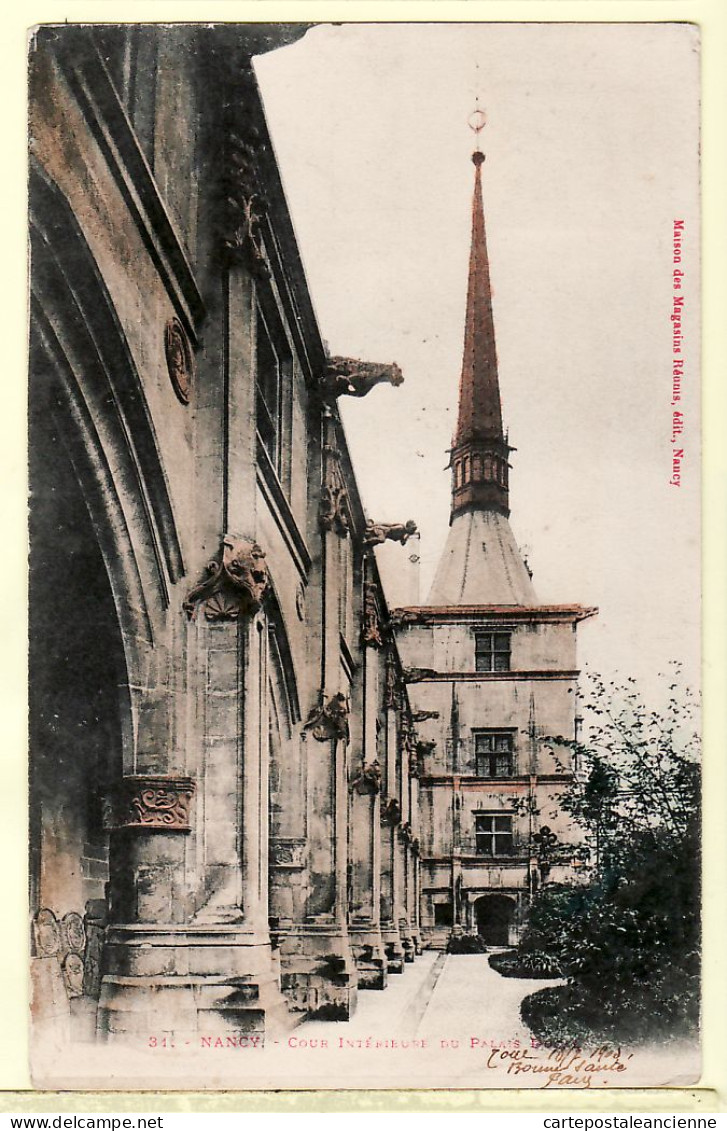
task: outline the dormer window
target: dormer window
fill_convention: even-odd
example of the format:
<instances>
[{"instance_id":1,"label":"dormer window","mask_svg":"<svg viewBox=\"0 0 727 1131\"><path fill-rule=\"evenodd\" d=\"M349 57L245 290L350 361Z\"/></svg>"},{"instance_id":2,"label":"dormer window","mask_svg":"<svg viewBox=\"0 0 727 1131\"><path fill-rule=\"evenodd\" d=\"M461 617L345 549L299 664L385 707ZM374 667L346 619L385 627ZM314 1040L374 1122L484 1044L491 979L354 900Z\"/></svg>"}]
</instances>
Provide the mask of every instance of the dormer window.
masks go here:
<instances>
[{"instance_id":1,"label":"dormer window","mask_svg":"<svg viewBox=\"0 0 727 1131\"><path fill-rule=\"evenodd\" d=\"M475 632L475 670L483 672L511 671L511 632Z\"/></svg>"}]
</instances>

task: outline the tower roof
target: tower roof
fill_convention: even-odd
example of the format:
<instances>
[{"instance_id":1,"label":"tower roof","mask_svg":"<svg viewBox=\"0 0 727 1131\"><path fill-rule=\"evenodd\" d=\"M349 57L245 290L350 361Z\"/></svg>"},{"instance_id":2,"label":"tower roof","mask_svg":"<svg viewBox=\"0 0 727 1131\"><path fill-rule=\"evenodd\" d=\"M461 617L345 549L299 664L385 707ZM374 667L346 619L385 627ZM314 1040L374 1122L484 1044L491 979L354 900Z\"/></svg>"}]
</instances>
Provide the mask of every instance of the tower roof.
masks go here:
<instances>
[{"instance_id":1,"label":"tower roof","mask_svg":"<svg viewBox=\"0 0 727 1131\"><path fill-rule=\"evenodd\" d=\"M460 382L458 423L454 439L454 448L460 447L474 440L488 438L503 440L503 430L491 293L490 272L485 229L481 172L486 157L478 150L471 156L475 167L475 184L472 205L472 228L462 369Z\"/></svg>"},{"instance_id":2,"label":"tower roof","mask_svg":"<svg viewBox=\"0 0 727 1131\"><path fill-rule=\"evenodd\" d=\"M479 605L532 606L538 604L529 574L509 525L508 475L510 449L503 429L482 193L482 168L485 158L479 150L474 153L475 181L472 207L472 232L458 419L451 455L452 481L452 505L449 536L426 604L441 606Z\"/></svg>"}]
</instances>

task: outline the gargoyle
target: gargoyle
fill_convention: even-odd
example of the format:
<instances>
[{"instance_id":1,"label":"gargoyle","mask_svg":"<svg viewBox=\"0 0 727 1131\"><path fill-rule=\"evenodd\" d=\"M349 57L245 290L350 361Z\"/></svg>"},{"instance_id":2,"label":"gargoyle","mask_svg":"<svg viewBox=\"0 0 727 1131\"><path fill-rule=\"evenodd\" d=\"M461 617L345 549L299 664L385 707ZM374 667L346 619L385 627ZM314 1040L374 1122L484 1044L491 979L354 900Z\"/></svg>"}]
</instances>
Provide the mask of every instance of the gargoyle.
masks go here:
<instances>
[{"instance_id":1,"label":"gargoyle","mask_svg":"<svg viewBox=\"0 0 727 1131\"><path fill-rule=\"evenodd\" d=\"M326 373L323 379L323 390L326 397L333 398L343 395L358 397L364 397L372 388L381 383L388 383L395 387L401 385L404 380L401 370L395 363L385 364L361 361L357 359L341 357L333 357L328 360Z\"/></svg>"},{"instance_id":2,"label":"gargoyle","mask_svg":"<svg viewBox=\"0 0 727 1131\"><path fill-rule=\"evenodd\" d=\"M417 525L412 519L404 523L390 524L367 521L363 541L366 548L379 544L383 544L387 539L404 544L417 532Z\"/></svg>"},{"instance_id":3,"label":"gargoyle","mask_svg":"<svg viewBox=\"0 0 727 1131\"><path fill-rule=\"evenodd\" d=\"M440 712L433 710L421 710L412 712L412 721L415 723L431 719L438 719L440 716Z\"/></svg>"},{"instance_id":4,"label":"gargoyle","mask_svg":"<svg viewBox=\"0 0 727 1131\"><path fill-rule=\"evenodd\" d=\"M195 615L195 605L204 600L206 620L227 620L236 619L242 615L251 615L259 610L269 583L269 576L264 552L258 544L235 535L226 534L223 539L220 558L210 561L207 566L208 578L191 590L183 603L183 608L191 620Z\"/></svg>"}]
</instances>

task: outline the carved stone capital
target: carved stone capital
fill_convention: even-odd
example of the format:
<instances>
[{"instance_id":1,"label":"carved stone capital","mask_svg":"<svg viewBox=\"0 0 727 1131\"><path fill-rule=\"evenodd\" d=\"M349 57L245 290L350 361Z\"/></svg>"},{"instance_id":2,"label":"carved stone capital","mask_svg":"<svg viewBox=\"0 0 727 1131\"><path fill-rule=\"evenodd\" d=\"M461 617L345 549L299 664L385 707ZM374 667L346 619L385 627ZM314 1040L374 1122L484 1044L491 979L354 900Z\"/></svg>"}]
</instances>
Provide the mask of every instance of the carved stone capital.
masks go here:
<instances>
[{"instance_id":1,"label":"carved stone capital","mask_svg":"<svg viewBox=\"0 0 727 1131\"><path fill-rule=\"evenodd\" d=\"M364 599L362 633L362 643L366 646L380 648L383 644L381 618L376 586L367 582L364 587Z\"/></svg>"},{"instance_id":2,"label":"carved stone capital","mask_svg":"<svg viewBox=\"0 0 727 1131\"><path fill-rule=\"evenodd\" d=\"M269 583L269 578L264 552L257 543L228 533L224 537L219 557L207 565L208 578L190 591L182 605L190 619L194 618L197 604L203 602L206 619L212 621L234 620L242 616L252 615L259 610Z\"/></svg>"},{"instance_id":3,"label":"carved stone capital","mask_svg":"<svg viewBox=\"0 0 727 1131\"><path fill-rule=\"evenodd\" d=\"M351 788L361 794L366 793L375 794L380 793L382 777L380 765L377 759L369 764L362 767L361 771L353 781Z\"/></svg>"},{"instance_id":4,"label":"carved stone capital","mask_svg":"<svg viewBox=\"0 0 727 1131\"><path fill-rule=\"evenodd\" d=\"M289 870L301 870L305 865L306 843L305 838L271 838L269 850L269 861L272 866L278 869Z\"/></svg>"},{"instance_id":5,"label":"carved stone capital","mask_svg":"<svg viewBox=\"0 0 727 1131\"><path fill-rule=\"evenodd\" d=\"M417 531L417 524L412 520L408 520L404 523L391 524L368 521L364 532L363 543L365 548L370 548L378 544L383 544L387 539L404 545Z\"/></svg>"},{"instance_id":6,"label":"carved stone capital","mask_svg":"<svg viewBox=\"0 0 727 1131\"><path fill-rule=\"evenodd\" d=\"M108 830L135 829L153 831L190 832L190 810L195 791L195 782L192 778L173 775L132 775L123 778L117 787L111 791L105 802L104 824Z\"/></svg>"},{"instance_id":7,"label":"carved stone capital","mask_svg":"<svg viewBox=\"0 0 727 1131\"><path fill-rule=\"evenodd\" d=\"M396 386L401 385L405 379L397 363L387 364L365 362L357 359L341 357L333 357L328 360L326 372L322 381L323 396L331 400L342 395L361 397L367 395L377 384L386 383Z\"/></svg>"},{"instance_id":8,"label":"carved stone capital","mask_svg":"<svg viewBox=\"0 0 727 1131\"><path fill-rule=\"evenodd\" d=\"M347 698L344 694L339 692L324 704L322 695L319 704L313 707L304 726L304 732L310 730L316 740L321 741L340 740L349 741L349 730L348 721L350 706Z\"/></svg>"}]
</instances>

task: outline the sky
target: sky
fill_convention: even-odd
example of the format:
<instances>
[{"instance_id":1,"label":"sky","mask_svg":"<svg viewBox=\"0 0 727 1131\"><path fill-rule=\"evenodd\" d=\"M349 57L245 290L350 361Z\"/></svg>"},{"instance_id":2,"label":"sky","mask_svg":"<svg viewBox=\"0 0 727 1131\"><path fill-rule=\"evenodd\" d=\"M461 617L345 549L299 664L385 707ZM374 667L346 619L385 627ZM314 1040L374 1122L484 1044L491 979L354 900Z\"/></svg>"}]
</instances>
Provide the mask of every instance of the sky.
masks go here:
<instances>
[{"instance_id":1,"label":"sky","mask_svg":"<svg viewBox=\"0 0 727 1131\"><path fill-rule=\"evenodd\" d=\"M699 685L699 273L698 250L699 45L697 29L688 24L489 24L354 24L314 26L300 42L257 59L255 65L319 324L331 353L400 364L406 381L399 387L379 386L363 400L339 400L365 509L375 521L416 520L421 533L421 598L424 602L449 527L450 475L445 469L456 416L470 236L474 135L467 124L478 99L485 112L483 186L503 413L512 445L511 526L529 562L540 601L598 606L599 617L580 626L580 663L608 676L635 677L647 693L669 660L681 660L690 685ZM379 558L391 606L413 602L407 551L388 545ZM674 296L684 297L681 400L672 405L672 316ZM673 221L684 220L678 292L674 290ZM671 483L673 450L684 450L679 487ZM673 411L683 412L683 432L673 441Z\"/></svg>"}]
</instances>

